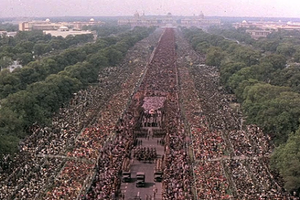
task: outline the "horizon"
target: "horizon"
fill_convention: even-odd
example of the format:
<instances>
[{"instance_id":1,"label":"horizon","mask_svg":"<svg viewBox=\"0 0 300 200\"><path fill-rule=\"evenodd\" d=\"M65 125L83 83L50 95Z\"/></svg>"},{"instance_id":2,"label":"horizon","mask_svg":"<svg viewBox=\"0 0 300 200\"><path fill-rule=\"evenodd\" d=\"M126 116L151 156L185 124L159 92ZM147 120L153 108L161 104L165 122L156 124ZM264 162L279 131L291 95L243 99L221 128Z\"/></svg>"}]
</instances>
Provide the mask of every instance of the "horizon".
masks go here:
<instances>
[{"instance_id":1,"label":"horizon","mask_svg":"<svg viewBox=\"0 0 300 200\"><path fill-rule=\"evenodd\" d=\"M87 19L94 18L125 18L134 17L133 15L129 15L109 16L74 16L71 15L67 16L52 16L32 17L21 16L17 17L0 17L0 19L5 20L13 20L11 21L18 20L28 18L32 20L41 20L63 18L89 18ZM296 20L300 22L300 17L265 17L247 16L205 16L205 18L218 18L220 19L225 18L223 19L230 18L235 18L243 20L243 19L248 20L246 19L261 20L267 20L271 19L276 20L281 20L285 21ZM174 17L193 17L196 15L171 15ZM165 15L145 15L145 17L163 17L167 15Z\"/></svg>"},{"instance_id":2,"label":"horizon","mask_svg":"<svg viewBox=\"0 0 300 200\"><path fill-rule=\"evenodd\" d=\"M221 0L205 0L201 1L193 0L150 0L146 1L130 0L53 0L1 0L0 5L1 9L0 18L24 18L28 17L41 18L81 16L93 17L97 16L112 17L133 16L135 12L142 14L143 12L147 16L163 16L170 12L175 16L188 16L199 15L202 11L205 16L212 17L239 17L278 18L300 18L300 14L298 11L298 7L300 7L300 1L268 0L229 0L225 2Z\"/></svg>"}]
</instances>

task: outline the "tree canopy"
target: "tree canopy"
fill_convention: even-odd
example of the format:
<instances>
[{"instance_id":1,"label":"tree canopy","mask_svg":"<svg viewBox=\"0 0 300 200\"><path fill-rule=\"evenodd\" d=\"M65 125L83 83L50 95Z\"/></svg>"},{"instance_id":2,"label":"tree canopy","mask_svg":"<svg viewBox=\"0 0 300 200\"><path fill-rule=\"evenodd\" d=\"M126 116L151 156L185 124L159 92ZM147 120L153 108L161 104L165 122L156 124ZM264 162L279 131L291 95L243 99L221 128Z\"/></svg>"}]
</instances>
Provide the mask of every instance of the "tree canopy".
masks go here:
<instances>
[{"instance_id":1,"label":"tree canopy","mask_svg":"<svg viewBox=\"0 0 300 200\"><path fill-rule=\"evenodd\" d=\"M114 66L120 63L124 57L127 50L131 47L138 41L149 35L155 29L151 28L136 28L125 34L121 34L113 39L109 38L101 38L99 41L74 48L63 50L60 54L43 58L29 63L24 67L11 72L4 70L0 72L0 95L1 101L0 114L0 135L1 139L0 146L0 154L11 153L16 151L18 142L30 133L29 129L33 124L44 125L51 123L52 116L62 105L70 100L75 92L85 88L90 84L97 82L99 71L108 66ZM27 33L23 33L18 36L20 40L28 37ZM32 45L31 43L27 43L29 49ZM73 37L68 38L73 40Z\"/></svg>"},{"instance_id":2,"label":"tree canopy","mask_svg":"<svg viewBox=\"0 0 300 200\"><path fill-rule=\"evenodd\" d=\"M300 161L299 157L300 153L300 129L299 125L300 113L300 68L299 63L293 63L300 61L300 31L295 30L291 31L280 30L272 33L266 38L261 38L257 41L250 39L244 29L228 29L224 30L217 28L210 29L208 33L195 28L189 29L182 29L183 33L196 51L206 55L206 64L220 67L220 82L224 85L228 92L233 92L241 104L248 124L256 124L263 128L264 132L272 136L272 143L277 147L272 155L272 164L273 170L278 170L285 182L285 188L289 191L300 191ZM239 44L233 42L227 41L234 39L239 40ZM223 41L218 37L211 34L223 36Z\"/></svg>"}]
</instances>

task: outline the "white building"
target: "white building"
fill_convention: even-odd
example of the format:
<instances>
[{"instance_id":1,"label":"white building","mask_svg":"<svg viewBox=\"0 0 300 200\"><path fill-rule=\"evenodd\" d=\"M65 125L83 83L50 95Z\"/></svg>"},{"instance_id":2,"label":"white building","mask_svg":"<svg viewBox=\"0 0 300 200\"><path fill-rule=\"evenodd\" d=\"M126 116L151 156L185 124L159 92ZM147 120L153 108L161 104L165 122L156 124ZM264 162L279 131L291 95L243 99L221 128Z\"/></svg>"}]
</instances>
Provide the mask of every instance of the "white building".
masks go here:
<instances>
[{"instance_id":1,"label":"white building","mask_svg":"<svg viewBox=\"0 0 300 200\"><path fill-rule=\"evenodd\" d=\"M9 71L11 72L18 68L22 68L23 66L18 63L20 62L16 61L13 61L13 64L9 66L8 67Z\"/></svg>"},{"instance_id":2,"label":"white building","mask_svg":"<svg viewBox=\"0 0 300 200\"><path fill-rule=\"evenodd\" d=\"M58 30L46 30L42 32L45 34L51 34L49 35L57 37L60 36L64 38L68 36L68 35L72 35L74 36L76 35L91 34L95 37L93 38L96 39L95 36L96 38L96 34L95 32L87 31L71 30L69 30L69 28L65 26L60 26Z\"/></svg>"}]
</instances>

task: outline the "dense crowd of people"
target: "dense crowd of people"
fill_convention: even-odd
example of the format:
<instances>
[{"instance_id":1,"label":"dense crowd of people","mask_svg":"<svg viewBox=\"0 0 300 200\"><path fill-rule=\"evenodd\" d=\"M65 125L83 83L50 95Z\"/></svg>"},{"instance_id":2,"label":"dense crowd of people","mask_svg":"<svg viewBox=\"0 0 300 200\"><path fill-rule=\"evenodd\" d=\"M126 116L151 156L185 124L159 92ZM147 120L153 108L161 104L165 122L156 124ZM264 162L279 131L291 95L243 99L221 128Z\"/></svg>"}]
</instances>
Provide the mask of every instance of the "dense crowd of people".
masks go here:
<instances>
[{"instance_id":1,"label":"dense crowd of people","mask_svg":"<svg viewBox=\"0 0 300 200\"><path fill-rule=\"evenodd\" d=\"M209 159L219 158L225 154L225 143L221 133L219 130L211 128L209 120L205 114L202 106L204 99L198 95L198 91L194 83L190 70L190 63L201 60L195 53L191 52L191 47L182 40L179 40L178 59L177 64L179 72L180 90L180 96L182 104L182 108L186 123L189 125L190 137L193 155L194 159L196 160L193 171L195 181L194 186L197 199L229 199L232 197L228 192L230 186L223 172L223 168L219 161L214 162L210 162Z\"/></svg>"},{"instance_id":2,"label":"dense crowd of people","mask_svg":"<svg viewBox=\"0 0 300 200\"><path fill-rule=\"evenodd\" d=\"M191 137L195 162L194 170L195 180L195 188L197 193L198 199L228 199L232 198L243 199L288 199L288 194L282 190L282 185L278 184L277 177L272 175L269 170L267 162L272 149L269 144L270 138L266 135L255 125L244 126L241 112L234 110L231 106L234 102L234 97L225 94L218 84L219 75L216 69L211 66L207 66L203 64L204 58L196 54L189 45L183 39L180 43L178 51L178 67L180 76L181 90L181 97L186 119L190 127Z\"/></svg>"},{"instance_id":3,"label":"dense crowd of people","mask_svg":"<svg viewBox=\"0 0 300 200\"><path fill-rule=\"evenodd\" d=\"M65 195L65 198L72 199L76 198L81 192L84 192L84 187L88 187L90 180L94 178L91 174L100 155L98 151L115 130L115 124L127 105L127 101L132 93L135 85L141 77L151 51L149 44L154 46L158 39L159 33L157 33L152 37L140 42L134 49L130 50L123 64L124 66L107 68L101 71L99 75L99 84L90 87L75 94L69 105L65 105L53 119L52 126L48 127L40 127L36 125L32 127L32 135L23 140L20 144L20 153L8 156L1 160L1 170L0 179L1 183L0 194L0 199L13 199L46 198L53 199L54 196ZM69 176L74 176L71 181L64 182ZM90 139L98 137L96 141ZM136 59L137 52L140 56ZM100 118L99 122L94 119Z\"/></svg>"},{"instance_id":4,"label":"dense crowd of people","mask_svg":"<svg viewBox=\"0 0 300 200\"><path fill-rule=\"evenodd\" d=\"M274 191L267 194L265 191L261 181L268 182L276 182L276 177L272 176L268 169L268 165L266 165L262 162L254 162L255 159L260 158L269 159L269 155L271 152L271 148L269 145L269 137L263 134L261 130L256 125L250 125L244 126L241 124L242 120L240 115L233 110L229 105L228 97L220 91L219 94L215 93L213 98L210 99L211 102L215 98L214 109L207 109L208 107L203 109L203 113L209 113L208 117L211 129L218 130L220 126L223 128L222 135L226 144L226 151L228 152L229 158L234 160L237 164L229 165L224 172L232 181L231 186L232 193L237 196L237 198L251 199L253 197L251 192L253 188L257 188L255 196L260 198L263 196L267 199L283 199L289 196L283 191L282 187L277 184L271 184L267 191ZM205 72L205 66L204 69L199 68L195 71L194 75L195 82L204 81L207 80L201 75L195 76L200 72ZM244 166L242 163L245 158L255 163L252 167L248 162ZM258 171L251 171L250 168L260 168L267 173L258 173ZM198 94L201 95L201 84L199 84L197 88L199 92ZM245 176L238 181L238 179L233 178L233 174L239 177ZM226 157L220 157L221 161L226 163ZM251 182L251 177L257 177L257 181ZM203 93L202 97L205 101L205 96ZM212 78L208 78L207 81L213 80ZM249 183L252 183L256 186L253 186ZM213 86L213 82L209 85ZM217 88L216 83L214 88Z\"/></svg>"},{"instance_id":5,"label":"dense crowd of people","mask_svg":"<svg viewBox=\"0 0 300 200\"><path fill-rule=\"evenodd\" d=\"M177 71L175 63L176 54L175 51L175 34L173 29L166 29L164 34L161 39L161 41L157 47L155 56L149 67L147 77L139 89L145 91L146 95L159 95L155 91L160 91L159 94L160 95L166 95L166 102L164 108L165 115L164 120L165 127L168 131L165 137L166 142L165 145L165 164L162 188L162 197L164 200L175 199L193 199L192 194L191 183L192 177L190 161L186 151L184 125L181 121L180 110L179 108Z\"/></svg>"},{"instance_id":6,"label":"dense crowd of people","mask_svg":"<svg viewBox=\"0 0 300 200\"><path fill-rule=\"evenodd\" d=\"M119 190L121 181L119 176L118 176L121 170L122 161L131 156L131 151L135 140L133 133L133 129L136 122L134 116L136 112L137 106L141 104L141 99L133 96L137 91L144 74L145 76L146 65L140 67L139 71L132 71L132 77L124 82L123 87L120 93L116 93L109 103L108 102L107 111L105 109L100 118L101 124L107 123L107 119L115 119L110 121L114 124L117 124L112 131L117 131L114 139L109 141L101 148L100 155L97 162L97 168L95 177L92 184L89 188L86 194L81 196L81 199L114 199L120 197L121 194ZM132 97L133 97L132 101L126 102ZM125 109L128 110L124 113L123 113ZM108 109L114 109L115 111L110 110Z\"/></svg>"},{"instance_id":7,"label":"dense crowd of people","mask_svg":"<svg viewBox=\"0 0 300 200\"><path fill-rule=\"evenodd\" d=\"M110 83L110 85L115 85L115 87L120 84L119 90L114 90L113 95L105 102L105 106L97 116L95 123L80 134L75 143L75 147L69 155L82 158L91 158L96 161L95 169L97 169L93 181L97 186L92 188L92 192L87 195L86 198L91 198L91 196L99 195L104 199L109 199L113 197L110 195L117 195L117 187L119 180L115 179L116 176L120 169L119 168L124 155L124 148L129 146L124 146L124 144L129 144L129 141L132 142L132 137L126 137L127 130L126 127L120 127L116 128L116 125L122 117L128 105L128 101L131 97L137 84L141 78L146 66L147 61L148 61L144 54L143 64L135 62L130 62L130 55L124 67L121 66L117 71L118 72L117 76L112 79L113 76L108 75ZM97 176L99 180L104 177L106 177L111 175L112 185L104 182L99 184L97 181ZM85 181L85 185L81 185L83 189L80 193L83 194L89 189L90 185L89 181ZM109 163L102 163L106 160L102 157L108 154L98 153L102 151L109 152ZM121 138L115 136L116 130L119 130L125 132ZM148 48L144 49L140 46L141 50L139 53L151 53ZM102 189L109 191L106 194L102 194ZM134 57L133 53L138 52L133 50L131 56ZM126 126L132 126L129 121ZM107 82L102 80L102 82Z\"/></svg>"},{"instance_id":8,"label":"dense crowd of people","mask_svg":"<svg viewBox=\"0 0 300 200\"><path fill-rule=\"evenodd\" d=\"M269 169L269 158L272 148L269 144L270 137L264 134L260 128L254 125L244 126L241 112L237 112L230 106L234 99L222 91L218 86L218 73L214 67L204 65L204 57L195 53L180 33L170 29L166 29L149 61L152 47L156 45L162 30L158 29L152 36L140 42L129 52L122 65L105 68L99 75L99 84L91 86L74 94L74 98L57 113L53 119L52 126L42 127L35 125L31 128L32 135L24 139L19 146L19 154L9 155L0 160L0 199L108 199L117 199L122 197L120 190L120 173L123 161L131 158L133 146L137 143L134 132L135 128L145 122L142 126L162 127L158 132L150 132L152 136L165 135L164 140L157 141L165 147L162 189L162 200L185 199L286 199L290 197L282 190L282 184L276 175L272 174ZM142 106L144 99L159 96L155 101L164 109L152 112L150 107L143 108L149 113L144 113ZM136 147L133 156L151 155L148 160L156 159L156 152ZM177 53L174 47L177 43Z\"/></svg>"}]
</instances>

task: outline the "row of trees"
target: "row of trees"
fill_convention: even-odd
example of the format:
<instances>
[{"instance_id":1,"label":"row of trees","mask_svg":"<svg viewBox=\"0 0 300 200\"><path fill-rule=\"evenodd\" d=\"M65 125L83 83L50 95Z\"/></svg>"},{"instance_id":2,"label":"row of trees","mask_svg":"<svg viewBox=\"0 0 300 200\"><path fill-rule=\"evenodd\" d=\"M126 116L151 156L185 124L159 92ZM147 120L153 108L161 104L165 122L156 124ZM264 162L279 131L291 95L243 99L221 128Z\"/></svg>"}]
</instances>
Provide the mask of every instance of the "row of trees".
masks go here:
<instances>
[{"instance_id":1,"label":"row of trees","mask_svg":"<svg viewBox=\"0 0 300 200\"><path fill-rule=\"evenodd\" d=\"M75 35L77 36L70 35L65 38L61 37L62 36L57 37L53 37L50 35L44 35L42 31L19 31L15 37L10 37L6 36L0 37L0 68L3 69L7 67L14 60L18 60L22 65L26 65L40 56L47 53L54 51L66 49L72 46L89 42L93 40L93 34L83 35Z\"/></svg>"},{"instance_id":2,"label":"row of trees","mask_svg":"<svg viewBox=\"0 0 300 200\"><path fill-rule=\"evenodd\" d=\"M96 31L98 37L107 37L112 35L121 33L127 31L131 29L131 26L113 26L110 24L104 24L106 25L98 26L85 26L84 25L83 30L87 30Z\"/></svg>"},{"instance_id":3,"label":"row of trees","mask_svg":"<svg viewBox=\"0 0 300 200\"><path fill-rule=\"evenodd\" d=\"M295 42L291 37L286 38L286 34L275 33L268 38L252 42L252 46L248 45L240 45L233 41L226 39L220 35L212 35L197 29L183 29L185 35L197 52L206 54L206 64L219 67L221 82L228 91L236 94L238 100L241 104L248 123L252 123L257 124L264 129L265 133L269 134L273 137L273 142L277 147L272 157L272 167L280 172L286 182L285 187L288 191L298 190L300 187L300 175L297 170L300 166L300 149L295 143L300 137L299 120L300 114L299 73L300 67L296 65L291 66L287 65L287 60L293 60L292 54L286 54L279 51L278 47L285 44L281 42L274 51L265 52L265 49L259 48L258 44L265 44L274 39L280 37L274 35L280 35L282 41L287 40L293 44L296 49L298 43L299 37L295 38ZM289 34L299 34L300 37L300 32L296 31ZM238 29L236 36L241 34Z\"/></svg>"},{"instance_id":4,"label":"row of trees","mask_svg":"<svg viewBox=\"0 0 300 200\"><path fill-rule=\"evenodd\" d=\"M13 32L18 31L18 27L19 29L18 25L9 23L6 23L0 22L0 31L4 31Z\"/></svg>"},{"instance_id":5,"label":"row of trees","mask_svg":"<svg viewBox=\"0 0 300 200\"><path fill-rule=\"evenodd\" d=\"M133 45L136 39L131 37L128 33L124 33L117 37L113 36L101 38L94 43L90 43L83 46L76 47L71 47L65 50L61 51L61 53L57 55L49 56L28 63L25 67L16 69L11 73L7 70L0 71L0 99L7 97L10 94L26 88L28 84L43 80L50 74L54 74L63 70L67 66L76 64L78 62L82 62L87 59L93 62L98 62L95 54L92 58L92 55L103 49L102 53L110 59L108 61L110 65L114 65L122 59L122 57L126 52L129 46ZM53 38L49 40L47 45L54 45L54 40L55 41L61 45L70 40L73 41L72 45L76 44L80 41L83 43L90 40L91 35L79 35L77 36L69 36L61 41L57 38ZM26 54L31 59L33 54L29 53L36 45L43 45L40 43L33 45L33 42L29 41L22 41L12 48L12 50L24 45L21 49L27 49L29 51L20 55ZM67 48L69 45L59 47L57 44L55 48ZM106 48L112 45L117 45L116 48ZM138 34L135 38L142 38ZM124 31L121 28L120 31Z\"/></svg>"},{"instance_id":6,"label":"row of trees","mask_svg":"<svg viewBox=\"0 0 300 200\"><path fill-rule=\"evenodd\" d=\"M16 151L17 145L20 140L30 134L28 130L35 123L42 125L46 125L51 122L52 115L66 102L72 97L73 93L88 86L91 83L97 82L99 70L109 66L118 64L122 60L128 49L134 45L138 41L145 37L155 29L152 28L136 28L129 32L122 34L118 37L110 38L102 38L95 43L91 43L76 49L69 49L59 55L31 64L18 72L18 77L14 78L22 88L18 88L1 100L0 117L0 154L11 153ZM15 76L11 72L9 76ZM25 88L23 84L27 84Z\"/></svg>"},{"instance_id":7,"label":"row of trees","mask_svg":"<svg viewBox=\"0 0 300 200\"><path fill-rule=\"evenodd\" d=\"M300 62L300 31L296 30L283 30L279 29L278 31L274 31L265 38L261 38L257 40L252 39L249 34L246 33L246 28L242 28L236 29L231 27L227 27L224 29L214 27L209 29L210 33L225 37L225 38L230 39L236 40L243 44L251 45L255 48L259 49L262 53L274 53L282 55L288 58L294 62Z\"/></svg>"},{"instance_id":8,"label":"row of trees","mask_svg":"<svg viewBox=\"0 0 300 200\"><path fill-rule=\"evenodd\" d=\"M208 31L208 32L212 34L224 36L226 38L236 40L242 43L250 44L254 44L255 42L255 40L251 38L252 37L248 34L245 34L246 30L247 29L243 28L236 29L231 26L231 24L229 25L224 25L224 28L214 27L210 27Z\"/></svg>"}]
</instances>

